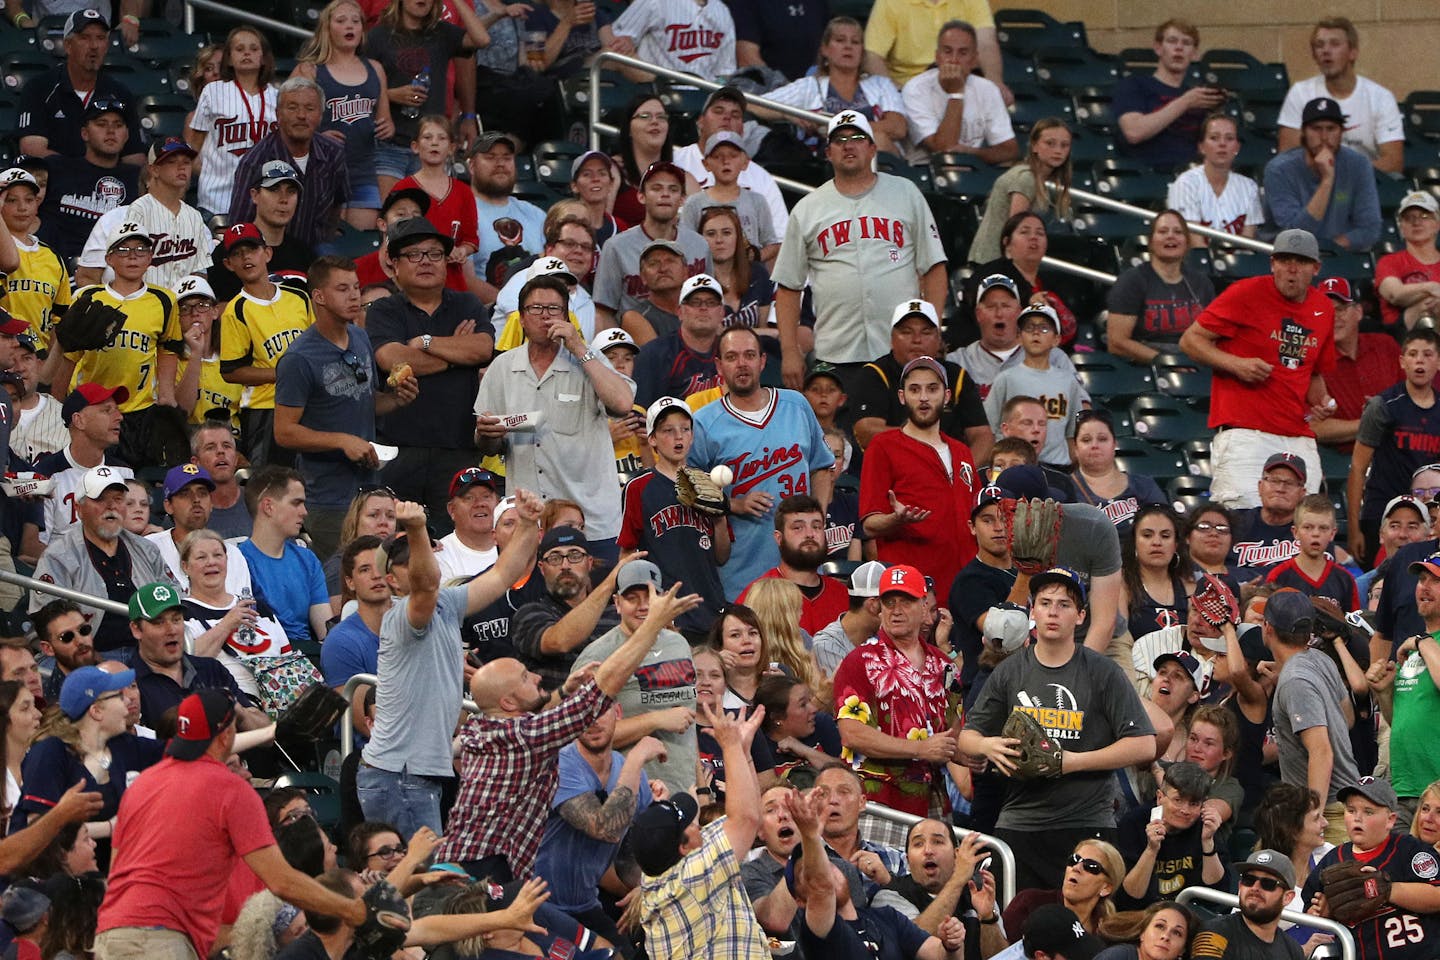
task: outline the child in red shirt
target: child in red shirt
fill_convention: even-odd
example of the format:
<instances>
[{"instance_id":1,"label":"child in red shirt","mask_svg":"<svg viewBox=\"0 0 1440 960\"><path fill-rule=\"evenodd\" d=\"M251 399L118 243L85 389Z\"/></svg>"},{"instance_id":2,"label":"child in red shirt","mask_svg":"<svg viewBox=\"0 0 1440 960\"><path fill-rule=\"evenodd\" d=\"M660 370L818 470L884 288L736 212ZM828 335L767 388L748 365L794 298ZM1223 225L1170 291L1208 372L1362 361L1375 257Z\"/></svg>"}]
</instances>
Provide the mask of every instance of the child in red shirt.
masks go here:
<instances>
[{"instance_id":1,"label":"child in red shirt","mask_svg":"<svg viewBox=\"0 0 1440 960\"><path fill-rule=\"evenodd\" d=\"M437 114L420 119L417 136L410 148L420 157L421 167L418 172L399 181L392 187L392 192L410 188L420 188L430 196L431 202L425 216L436 229L455 240L447 262L446 287L460 291L469 290L463 268L478 249L478 216L474 196L466 184L450 175L449 166L454 146L447 120Z\"/></svg>"}]
</instances>

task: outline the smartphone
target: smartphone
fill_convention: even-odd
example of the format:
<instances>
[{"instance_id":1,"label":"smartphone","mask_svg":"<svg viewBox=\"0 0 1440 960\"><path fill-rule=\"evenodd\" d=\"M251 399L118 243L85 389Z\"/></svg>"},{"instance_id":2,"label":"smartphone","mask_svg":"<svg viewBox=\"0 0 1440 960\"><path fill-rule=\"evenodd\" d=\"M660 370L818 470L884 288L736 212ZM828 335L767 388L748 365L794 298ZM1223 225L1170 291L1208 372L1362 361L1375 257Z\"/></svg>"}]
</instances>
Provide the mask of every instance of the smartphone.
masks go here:
<instances>
[{"instance_id":1,"label":"smartphone","mask_svg":"<svg viewBox=\"0 0 1440 960\"><path fill-rule=\"evenodd\" d=\"M1161 806L1152 807L1150 815L1150 822L1156 822L1162 820L1163 816L1163 812Z\"/></svg>"},{"instance_id":2,"label":"smartphone","mask_svg":"<svg viewBox=\"0 0 1440 960\"><path fill-rule=\"evenodd\" d=\"M983 888L983 877L982 872L988 869L992 860L991 856L986 856L977 863L975 870L970 881L973 888L978 891Z\"/></svg>"}]
</instances>

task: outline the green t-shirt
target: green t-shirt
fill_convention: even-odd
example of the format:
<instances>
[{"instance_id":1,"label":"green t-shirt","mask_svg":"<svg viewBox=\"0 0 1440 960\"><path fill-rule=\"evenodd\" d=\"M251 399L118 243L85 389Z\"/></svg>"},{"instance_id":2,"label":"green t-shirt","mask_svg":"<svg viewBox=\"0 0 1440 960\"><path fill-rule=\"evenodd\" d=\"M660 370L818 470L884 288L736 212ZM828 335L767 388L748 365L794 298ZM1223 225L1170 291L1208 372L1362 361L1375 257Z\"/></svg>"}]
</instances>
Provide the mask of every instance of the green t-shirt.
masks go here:
<instances>
[{"instance_id":1,"label":"green t-shirt","mask_svg":"<svg viewBox=\"0 0 1440 960\"><path fill-rule=\"evenodd\" d=\"M1394 684L1392 731L1390 741L1391 770L1392 784L1400 797L1419 796L1430 783L1440 778L1440 751L1435 750L1432 738L1440 723L1440 692L1420 652L1413 652L1398 664ZM1432 637L1440 642L1440 637L1432 633Z\"/></svg>"}]
</instances>

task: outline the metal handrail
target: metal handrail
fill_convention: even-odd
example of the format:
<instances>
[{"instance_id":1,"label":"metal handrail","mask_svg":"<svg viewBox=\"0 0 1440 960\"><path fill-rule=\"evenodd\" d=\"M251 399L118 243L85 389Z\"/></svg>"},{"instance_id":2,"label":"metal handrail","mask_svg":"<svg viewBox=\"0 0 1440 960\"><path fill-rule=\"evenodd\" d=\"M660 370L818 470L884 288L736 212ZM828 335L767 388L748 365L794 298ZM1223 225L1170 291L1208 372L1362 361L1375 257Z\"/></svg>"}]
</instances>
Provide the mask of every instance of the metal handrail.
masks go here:
<instances>
[{"instance_id":1,"label":"metal handrail","mask_svg":"<svg viewBox=\"0 0 1440 960\"><path fill-rule=\"evenodd\" d=\"M109 613L117 614L128 618L129 610L127 606L116 601L87 594L81 591L0 569L0 581L37 591L49 594Z\"/></svg>"},{"instance_id":2,"label":"metal handrail","mask_svg":"<svg viewBox=\"0 0 1440 960\"><path fill-rule=\"evenodd\" d=\"M1016 896L1016 859L1012 848L1004 841L991 835L958 827L951 827L955 835L959 840L974 832L981 838L981 845L999 857L1003 868L997 890L997 910L1002 910ZM874 802L867 802L864 815L890 822L908 828L926 818L894 809Z\"/></svg>"},{"instance_id":3,"label":"metal handrail","mask_svg":"<svg viewBox=\"0 0 1440 960\"><path fill-rule=\"evenodd\" d=\"M269 30L303 39L312 37L312 32L297 26L244 10L235 5L215 2L211 0L184 0L184 31L188 34L195 33L195 7L229 16L240 21L265 27Z\"/></svg>"},{"instance_id":4,"label":"metal handrail","mask_svg":"<svg viewBox=\"0 0 1440 960\"><path fill-rule=\"evenodd\" d=\"M1113 286L1118 280L1117 276L1109 273L1066 261L1046 256L1041 261L1042 266L1104 284Z\"/></svg>"},{"instance_id":5,"label":"metal handrail","mask_svg":"<svg viewBox=\"0 0 1440 960\"><path fill-rule=\"evenodd\" d=\"M347 708L344 718L340 724L340 753L342 762L354 750L354 740L353 711ZM378 686L378 677L373 674L355 674L348 679L341 694L348 704L353 704L353 698L359 686ZM472 699L467 697L462 699L462 707L467 713L474 714L481 712L478 706Z\"/></svg>"},{"instance_id":6,"label":"metal handrail","mask_svg":"<svg viewBox=\"0 0 1440 960\"><path fill-rule=\"evenodd\" d=\"M1156 219L1159 213L1081 189L1071 187L1069 192L1072 199L1088 205L1100 207L1111 211L1138 217L1148 221ZM1187 221L1190 232L1234 246L1269 254L1273 253L1274 248L1272 244L1237 235L1231 234L1191 221ZM1058 194L1063 187L1054 183L1048 183L1049 188Z\"/></svg>"},{"instance_id":7,"label":"metal handrail","mask_svg":"<svg viewBox=\"0 0 1440 960\"><path fill-rule=\"evenodd\" d=\"M1356 960L1357 954L1353 936L1349 928L1333 920L1286 909L1279 915L1281 919L1293 924L1315 929L1333 935L1341 949L1341 960ZM1202 900L1237 909L1240 901L1237 895L1203 887L1187 887L1176 893L1175 901L1183 905L1193 900ZM1277 936L1286 935L1277 931Z\"/></svg>"}]
</instances>

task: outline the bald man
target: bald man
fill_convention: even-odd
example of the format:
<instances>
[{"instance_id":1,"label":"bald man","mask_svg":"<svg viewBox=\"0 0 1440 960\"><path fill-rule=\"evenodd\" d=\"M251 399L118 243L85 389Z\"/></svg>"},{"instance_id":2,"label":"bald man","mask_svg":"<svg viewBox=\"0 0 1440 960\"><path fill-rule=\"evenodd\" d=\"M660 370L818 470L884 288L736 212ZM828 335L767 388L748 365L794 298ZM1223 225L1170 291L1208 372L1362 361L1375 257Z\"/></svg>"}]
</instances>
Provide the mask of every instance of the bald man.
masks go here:
<instances>
[{"instance_id":1,"label":"bald man","mask_svg":"<svg viewBox=\"0 0 1440 960\"><path fill-rule=\"evenodd\" d=\"M441 861L460 863L475 878L487 877L502 882L532 874L542 833L558 781L558 752L576 738L603 713L650 652L664 627L702 602L699 594L679 595L680 582L661 594L651 584L648 616L605 661L573 674L559 691L560 703L543 710L552 698L540 689L541 677L513 657L493 661L480 668L472 678L469 691L482 712L466 721L458 738L463 750L460 792L452 811L447 837L437 854Z\"/></svg>"}]
</instances>

